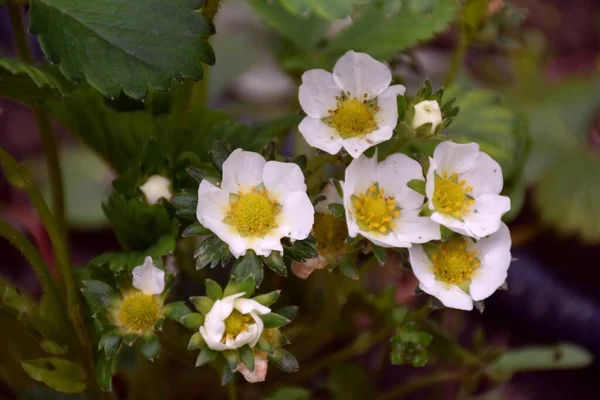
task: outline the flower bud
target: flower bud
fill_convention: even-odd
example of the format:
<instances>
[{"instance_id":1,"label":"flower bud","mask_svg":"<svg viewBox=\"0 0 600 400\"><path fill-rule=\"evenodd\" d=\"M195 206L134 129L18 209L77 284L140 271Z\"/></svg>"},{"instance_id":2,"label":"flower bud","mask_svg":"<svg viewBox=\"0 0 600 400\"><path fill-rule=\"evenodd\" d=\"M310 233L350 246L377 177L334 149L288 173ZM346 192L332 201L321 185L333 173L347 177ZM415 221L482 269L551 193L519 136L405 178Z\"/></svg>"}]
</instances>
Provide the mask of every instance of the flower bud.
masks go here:
<instances>
[{"instance_id":1,"label":"flower bud","mask_svg":"<svg viewBox=\"0 0 600 400\"><path fill-rule=\"evenodd\" d=\"M438 102L434 100L430 101L426 100L419 103L414 106L415 113L412 125L415 130L425 124L430 123L432 124L430 132L432 134L434 133L437 126L442 122L443 118L440 107Z\"/></svg>"},{"instance_id":2,"label":"flower bud","mask_svg":"<svg viewBox=\"0 0 600 400\"><path fill-rule=\"evenodd\" d=\"M149 204L156 204L161 198L170 199L173 195L171 191L171 183L169 179L165 177L158 175L151 175L144 184L139 187L139 188L144 194Z\"/></svg>"}]
</instances>

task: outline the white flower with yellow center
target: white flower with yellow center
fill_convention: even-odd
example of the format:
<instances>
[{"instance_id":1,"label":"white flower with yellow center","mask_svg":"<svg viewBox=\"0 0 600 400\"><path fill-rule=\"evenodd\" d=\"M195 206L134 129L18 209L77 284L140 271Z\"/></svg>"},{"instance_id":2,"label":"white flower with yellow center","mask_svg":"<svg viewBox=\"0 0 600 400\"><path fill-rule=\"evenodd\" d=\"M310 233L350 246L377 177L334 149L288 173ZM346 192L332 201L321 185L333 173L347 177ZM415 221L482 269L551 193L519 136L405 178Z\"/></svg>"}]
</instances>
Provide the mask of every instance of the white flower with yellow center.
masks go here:
<instances>
[{"instance_id":1,"label":"white flower with yellow center","mask_svg":"<svg viewBox=\"0 0 600 400\"><path fill-rule=\"evenodd\" d=\"M163 293L165 286L165 272L154 266L151 257L146 257L143 265L135 267L132 272L133 277L132 282L134 288L138 289L124 294L122 301L117 306L113 315L113 319L117 326L122 326L125 330L140 333L153 329L156 322L159 318L163 300L158 295Z\"/></svg>"},{"instance_id":2,"label":"white flower with yellow center","mask_svg":"<svg viewBox=\"0 0 600 400\"><path fill-rule=\"evenodd\" d=\"M216 301L209 312L205 315L204 324L198 329L208 347L213 350L220 351L237 349L248 344L250 348L254 347L260 338L263 331L264 325L262 320L259 315L264 315L270 313L270 309L251 299L241 298L246 293L237 293Z\"/></svg>"},{"instance_id":3,"label":"white flower with yellow center","mask_svg":"<svg viewBox=\"0 0 600 400\"><path fill-rule=\"evenodd\" d=\"M410 188L406 185L412 180L424 180L421 165L416 161L403 154L392 154L384 161L378 164L376 155L371 159L363 155L352 162L345 171L345 181L343 185L343 198L349 234L351 238L360 234L375 244L384 247L411 247L411 243L423 243L433 240L440 239L440 226L429 218L419 216L425 197Z\"/></svg>"},{"instance_id":4,"label":"white flower with yellow center","mask_svg":"<svg viewBox=\"0 0 600 400\"><path fill-rule=\"evenodd\" d=\"M321 69L314 69L305 72L302 77L302 83L299 89L299 100L303 110L307 115L299 125L299 130L310 145L331 154L336 154L343 148L355 158L359 157L365 150L392 137L398 118L396 97L405 93L405 87L401 85L390 86L392 79L391 72L387 66L366 54L349 51L337 61L332 73Z\"/></svg>"},{"instance_id":5,"label":"white flower with yellow center","mask_svg":"<svg viewBox=\"0 0 600 400\"><path fill-rule=\"evenodd\" d=\"M223 177L220 188L205 180L201 182L198 193L197 218L202 225L213 232L222 240L227 243L232 254L237 258L244 255L248 249L254 250L258 255L269 256L272 251L283 252L281 238L288 237L294 240L306 239L310 233L314 220L314 209L306 193L306 187L303 173L297 164L272 161L267 162L260 154L237 149L223 162Z\"/></svg>"},{"instance_id":6,"label":"white flower with yellow center","mask_svg":"<svg viewBox=\"0 0 600 400\"><path fill-rule=\"evenodd\" d=\"M139 187L145 196L148 203L151 204L155 204L162 198L169 200L173 196L171 188L171 183L169 179L163 176L157 175L153 175L148 178L144 184Z\"/></svg>"},{"instance_id":7,"label":"white flower with yellow center","mask_svg":"<svg viewBox=\"0 0 600 400\"><path fill-rule=\"evenodd\" d=\"M474 301L481 301L493 294L505 281L507 276L507 271L511 262L511 240L510 233L506 225L502 223L499 229L493 234L475 241L469 237L457 235L445 242L434 242L423 245L416 245L409 249L411 265L414 273L420 282L419 287L425 292L437 298L447 307L465 310L472 310Z\"/></svg>"},{"instance_id":8,"label":"white flower with yellow center","mask_svg":"<svg viewBox=\"0 0 600 400\"><path fill-rule=\"evenodd\" d=\"M431 218L435 221L458 233L476 238L483 237L493 233L499 229L502 215L510 210L510 198L499 195L503 186L503 177L500 165L488 155L480 151L477 143L459 144L448 142L443 142L438 145L431 160L427 176L426 193L429 200L429 207L433 212Z\"/></svg>"},{"instance_id":9,"label":"white flower with yellow center","mask_svg":"<svg viewBox=\"0 0 600 400\"><path fill-rule=\"evenodd\" d=\"M425 100L420 102L414 106L415 114L412 123L412 128L417 129L423 125L428 123L432 124L430 132L433 133L437 127L443 120L443 118L439 103L436 100L430 101Z\"/></svg>"}]
</instances>

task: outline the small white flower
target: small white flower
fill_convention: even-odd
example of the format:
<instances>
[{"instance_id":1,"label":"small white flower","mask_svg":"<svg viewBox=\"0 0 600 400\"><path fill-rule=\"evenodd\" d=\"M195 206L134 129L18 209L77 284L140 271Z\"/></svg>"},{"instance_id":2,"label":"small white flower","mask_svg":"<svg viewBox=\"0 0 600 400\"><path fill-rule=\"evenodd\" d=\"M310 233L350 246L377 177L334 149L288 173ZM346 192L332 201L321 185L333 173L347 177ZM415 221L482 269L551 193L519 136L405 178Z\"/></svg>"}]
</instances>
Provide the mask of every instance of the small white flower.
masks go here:
<instances>
[{"instance_id":1,"label":"small white flower","mask_svg":"<svg viewBox=\"0 0 600 400\"><path fill-rule=\"evenodd\" d=\"M475 241L468 237L457 235L446 242L434 242L423 245L416 245L409 249L411 265L414 273L420 282L419 287L425 292L437 298L447 307L466 310L472 310L474 301L481 301L493 294L505 281L511 260L511 239L509 231L506 225L502 223L499 229L493 234Z\"/></svg>"},{"instance_id":2,"label":"small white flower","mask_svg":"<svg viewBox=\"0 0 600 400\"><path fill-rule=\"evenodd\" d=\"M254 370L252 373L243 363L237 364L236 371L241 373L247 382L254 383L261 382L265 381L268 367L268 359L260 355L255 355L254 364Z\"/></svg>"},{"instance_id":3,"label":"small white flower","mask_svg":"<svg viewBox=\"0 0 600 400\"><path fill-rule=\"evenodd\" d=\"M199 327L199 331L207 345L210 349L218 351L237 349L247 344L252 348L256 345L263 331L264 325L259 315L264 315L270 313L270 309L251 299L241 298L246 293L238 293L216 301L210 311L206 314L203 326Z\"/></svg>"},{"instance_id":4,"label":"small white flower","mask_svg":"<svg viewBox=\"0 0 600 400\"><path fill-rule=\"evenodd\" d=\"M302 83L299 89L299 102L307 115L299 125L299 130L310 145L332 154L338 153L343 148L356 159L367 149L391 138L398 119L396 97L405 93L405 87L401 85L390 86L392 76L388 67L367 54L349 51L336 62L333 73L320 69L314 69L305 72L302 77Z\"/></svg>"},{"instance_id":5,"label":"small white flower","mask_svg":"<svg viewBox=\"0 0 600 400\"><path fill-rule=\"evenodd\" d=\"M156 295L160 294L164 291L165 283L165 272L154 266L152 258L148 256L145 259L144 264L136 267L132 270L133 280L132 285L141 291L146 295Z\"/></svg>"},{"instance_id":6,"label":"small white flower","mask_svg":"<svg viewBox=\"0 0 600 400\"><path fill-rule=\"evenodd\" d=\"M144 184L139 187L139 188L144 194L149 204L155 204L162 198L168 200L172 197L171 184L170 180L168 178L158 175L151 175Z\"/></svg>"},{"instance_id":7,"label":"small white flower","mask_svg":"<svg viewBox=\"0 0 600 400\"><path fill-rule=\"evenodd\" d=\"M423 125L428 123L432 124L430 132L433 133L438 125L443 121L443 118L440 107L438 102L434 100L435 101L424 101L420 102L414 106L415 114L412 123L413 128L417 129Z\"/></svg>"},{"instance_id":8,"label":"small white flower","mask_svg":"<svg viewBox=\"0 0 600 400\"><path fill-rule=\"evenodd\" d=\"M371 159L363 155L352 162L346 170L343 186L343 195L347 224L350 237L355 237L360 234L375 244L384 247L411 247L411 243L423 243L441 238L439 226L429 218L418 216L424 202L424 197L406 185L413 179L423 180L422 168L418 162L403 154L392 154L384 161L378 164L376 155Z\"/></svg>"},{"instance_id":9,"label":"small white flower","mask_svg":"<svg viewBox=\"0 0 600 400\"><path fill-rule=\"evenodd\" d=\"M431 218L435 221L458 233L476 238L483 237L493 233L499 229L502 215L510 210L510 201L508 197L499 195L503 186L503 177L500 165L485 153L480 152L478 144L474 143L464 144L458 144L450 142L443 142L438 145L431 160L427 176L426 193L429 200L429 207L433 212Z\"/></svg>"},{"instance_id":10,"label":"small white flower","mask_svg":"<svg viewBox=\"0 0 600 400\"><path fill-rule=\"evenodd\" d=\"M320 194L325 197L323 200L318 201L315 205L315 212L321 214L330 214L331 212L328 207L331 204L342 204L343 200L333 183L328 182L323 189Z\"/></svg>"},{"instance_id":11,"label":"small white flower","mask_svg":"<svg viewBox=\"0 0 600 400\"><path fill-rule=\"evenodd\" d=\"M223 164L223 177L220 189L206 180L201 181L198 194L197 218L202 225L213 232L222 240L227 243L232 254L237 258L244 255L248 249L254 250L258 255L269 256L272 251L283 252L281 237L288 237L294 240L304 240L310 233L314 220L314 209L306 193L306 187L303 173L297 164L272 161L267 162L260 154L236 149Z\"/></svg>"}]
</instances>

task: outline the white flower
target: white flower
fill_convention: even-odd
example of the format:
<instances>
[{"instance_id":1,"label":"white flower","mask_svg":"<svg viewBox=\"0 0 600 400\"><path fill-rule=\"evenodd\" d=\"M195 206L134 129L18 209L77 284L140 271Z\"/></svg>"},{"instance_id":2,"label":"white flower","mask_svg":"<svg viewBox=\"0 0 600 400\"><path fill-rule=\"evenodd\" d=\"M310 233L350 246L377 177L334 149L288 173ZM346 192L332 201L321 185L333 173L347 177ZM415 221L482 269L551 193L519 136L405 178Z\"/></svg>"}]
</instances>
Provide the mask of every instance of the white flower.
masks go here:
<instances>
[{"instance_id":1,"label":"white flower","mask_svg":"<svg viewBox=\"0 0 600 400\"><path fill-rule=\"evenodd\" d=\"M432 124L430 132L433 133L438 125L442 122L443 118L440 107L438 102L434 100L435 101L422 101L414 106L415 114L412 123L413 128L417 129L423 125L428 123Z\"/></svg>"},{"instance_id":2,"label":"white flower","mask_svg":"<svg viewBox=\"0 0 600 400\"><path fill-rule=\"evenodd\" d=\"M203 326L199 327L199 331L207 345L210 349L218 351L237 349L247 344L252 348L256 345L263 331L264 326L262 320L258 315L264 315L270 313L270 309L251 299L241 298L246 293L238 293L216 301L210 311L206 314Z\"/></svg>"},{"instance_id":3,"label":"white flower","mask_svg":"<svg viewBox=\"0 0 600 400\"><path fill-rule=\"evenodd\" d=\"M165 177L158 175L151 175L144 184L139 187L139 188L144 194L149 204L155 204L162 198L169 200L172 196L171 187L171 183L169 179Z\"/></svg>"},{"instance_id":4,"label":"white flower","mask_svg":"<svg viewBox=\"0 0 600 400\"><path fill-rule=\"evenodd\" d=\"M375 244L384 247L411 247L411 243L423 243L433 240L440 239L440 232L439 225L427 218L418 215L424 203L424 197L406 185L413 179L423 180L422 168L418 162L403 154L392 154L384 161L378 164L376 155L371 159L363 155L352 162L346 170L343 186L343 195L347 224L350 237L355 237L360 234Z\"/></svg>"},{"instance_id":5,"label":"white flower","mask_svg":"<svg viewBox=\"0 0 600 400\"><path fill-rule=\"evenodd\" d=\"M299 125L299 130L310 145L332 154L338 153L343 148L356 159L367 149L391 138L398 119L396 97L405 93L405 87L401 85L390 86L392 76L389 67L366 54L349 51L336 62L333 73L320 69L314 69L305 72L302 77L302 83L299 89L299 102L307 115Z\"/></svg>"},{"instance_id":6,"label":"white flower","mask_svg":"<svg viewBox=\"0 0 600 400\"><path fill-rule=\"evenodd\" d=\"M328 207L331 204L342 204L343 200L333 183L328 182L323 189L320 194L326 198L317 202L314 207L316 213L323 214L330 214L331 212Z\"/></svg>"},{"instance_id":7,"label":"white flower","mask_svg":"<svg viewBox=\"0 0 600 400\"><path fill-rule=\"evenodd\" d=\"M503 177L500 165L485 153L480 152L478 144L474 143L464 144L458 144L450 142L443 142L438 145L431 160L427 176L426 193L429 200L429 207L433 212L431 218L435 221L458 233L476 238L484 237L498 230L501 223L501 216L510 210L510 198L499 195L503 186Z\"/></svg>"},{"instance_id":8,"label":"white flower","mask_svg":"<svg viewBox=\"0 0 600 400\"><path fill-rule=\"evenodd\" d=\"M437 298L447 307L468 310L473 309L473 301L481 301L493 294L505 281L511 260L511 239L509 231L506 225L502 223L499 229L493 234L475 241L468 237L456 235L447 242L433 242L422 246L416 245L409 249L411 265L414 273L420 282L419 287L425 292Z\"/></svg>"},{"instance_id":9,"label":"white flower","mask_svg":"<svg viewBox=\"0 0 600 400\"><path fill-rule=\"evenodd\" d=\"M136 267L132 270L133 279L132 283L134 287L140 290L146 295L156 295L160 294L164 291L165 283L165 272L154 266L152 258L148 256L145 259L144 264Z\"/></svg>"},{"instance_id":10,"label":"white flower","mask_svg":"<svg viewBox=\"0 0 600 400\"><path fill-rule=\"evenodd\" d=\"M202 225L213 232L222 240L227 243L232 254L237 258L245 254L248 249L254 250L258 255L269 256L272 250L282 252L281 237L288 237L294 240L304 240L310 233L314 219L314 209L306 193L306 187L303 173L297 164L272 161L267 162L260 154L236 149L223 164L223 177L220 189L206 180L201 181L198 194L197 218Z\"/></svg>"},{"instance_id":11,"label":"white flower","mask_svg":"<svg viewBox=\"0 0 600 400\"><path fill-rule=\"evenodd\" d=\"M236 368L236 371L240 372L243 376L247 382L254 383L261 382L265 381L268 367L268 359L260 355L255 355L254 364L254 370L252 373L243 363L239 363Z\"/></svg>"}]
</instances>

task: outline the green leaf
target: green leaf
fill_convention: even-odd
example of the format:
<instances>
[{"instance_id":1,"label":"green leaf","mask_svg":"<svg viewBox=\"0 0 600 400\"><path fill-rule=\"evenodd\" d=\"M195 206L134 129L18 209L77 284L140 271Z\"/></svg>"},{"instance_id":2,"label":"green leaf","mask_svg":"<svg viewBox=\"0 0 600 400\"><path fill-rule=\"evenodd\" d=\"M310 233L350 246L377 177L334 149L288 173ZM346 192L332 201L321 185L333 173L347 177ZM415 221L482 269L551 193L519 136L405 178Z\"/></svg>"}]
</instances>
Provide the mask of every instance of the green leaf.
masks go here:
<instances>
[{"instance_id":1,"label":"green leaf","mask_svg":"<svg viewBox=\"0 0 600 400\"><path fill-rule=\"evenodd\" d=\"M328 205L328 210L335 216L340 219L344 221L346 220L346 216L344 207L342 204L332 203Z\"/></svg>"},{"instance_id":2,"label":"green leaf","mask_svg":"<svg viewBox=\"0 0 600 400\"><path fill-rule=\"evenodd\" d=\"M265 21L269 26L295 44L300 48L307 50L314 48L320 39L324 37L328 25L326 21L314 16L305 17L291 14L287 9L276 3L265 0L252 0L252 4L255 10ZM289 5L291 1L280 0L282 4Z\"/></svg>"},{"instance_id":3,"label":"green leaf","mask_svg":"<svg viewBox=\"0 0 600 400\"><path fill-rule=\"evenodd\" d=\"M269 256L270 257L261 257L267 267L278 274L284 277L287 277L287 268L283 259L279 252L273 250Z\"/></svg>"},{"instance_id":4,"label":"green leaf","mask_svg":"<svg viewBox=\"0 0 600 400\"><path fill-rule=\"evenodd\" d=\"M330 370L327 386L333 395L333 399L342 400L358 400L374 398L374 394L373 387L364 369L357 365L349 364L338 364L333 366Z\"/></svg>"},{"instance_id":5,"label":"green leaf","mask_svg":"<svg viewBox=\"0 0 600 400\"><path fill-rule=\"evenodd\" d=\"M375 257L380 265L384 265L386 263L387 259L387 249L379 246L373 245L372 248L373 253Z\"/></svg>"},{"instance_id":6,"label":"green leaf","mask_svg":"<svg viewBox=\"0 0 600 400\"><path fill-rule=\"evenodd\" d=\"M101 390L105 392L110 392L112 389L112 378L116 373L119 361L118 357L108 358L104 357L101 353L97 356L96 365L96 379Z\"/></svg>"},{"instance_id":7,"label":"green leaf","mask_svg":"<svg viewBox=\"0 0 600 400\"><path fill-rule=\"evenodd\" d=\"M0 57L0 97L6 97L20 102L26 105L33 106L44 103L46 101L56 101L60 100L67 95L67 90L50 72L22 62L17 60L4 58Z\"/></svg>"},{"instance_id":8,"label":"green leaf","mask_svg":"<svg viewBox=\"0 0 600 400\"><path fill-rule=\"evenodd\" d=\"M194 257L196 258L196 269L201 269L210 264L210 269L220 264L225 267L231 257L228 245L216 236L213 235L206 238L199 244L194 253Z\"/></svg>"},{"instance_id":9,"label":"green leaf","mask_svg":"<svg viewBox=\"0 0 600 400\"><path fill-rule=\"evenodd\" d=\"M260 316L264 324L264 329L274 329L282 327L290 323L291 321L285 317L276 313L271 312L267 314Z\"/></svg>"},{"instance_id":10,"label":"green leaf","mask_svg":"<svg viewBox=\"0 0 600 400\"><path fill-rule=\"evenodd\" d=\"M43 351L49 354L54 355L63 355L67 354L68 350L68 346L64 345L64 346L47 339L43 339L40 345Z\"/></svg>"},{"instance_id":11,"label":"green leaf","mask_svg":"<svg viewBox=\"0 0 600 400\"><path fill-rule=\"evenodd\" d=\"M292 354L281 348L276 348L273 355L269 355L269 359L280 369L285 372L291 373L299 371L299 366L297 360Z\"/></svg>"},{"instance_id":12,"label":"green leaf","mask_svg":"<svg viewBox=\"0 0 600 400\"><path fill-rule=\"evenodd\" d=\"M253 279L257 287L261 284L264 274L262 264L259 258L253 250L248 250L245 256L241 257L238 261L234 266L232 270L232 278L241 283L244 279L249 278L249 277Z\"/></svg>"},{"instance_id":13,"label":"green leaf","mask_svg":"<svg viewBox=\"0 0 600 400\"><path fill-rule=\"evenodd\" d=\"M255 297L252 299L263 305L268 307L269 306L276 302L279 297L281 292L280 290L276 290L269 293L263 294Z\"/></svg>"},{"instance_id":14,"label":"green leaf","mask_svg":"<svg viewBox=\"0 0 600 400\"><path fill-rule=\"evenodd\" d=\"M284 258L285 258L300 262L304 262L305 260L313 258L318 255L314 238L310 237L308 239L302 240L296 240L292 245L284 241L283 243L284 253Z\"/></svg>"},{"instance_id":15,"label":"green leaf","mask_svg":"<svg viewBox=\"0 0 600 400\"><path fill-rule=\"evenodd\" d=\"M202 366L213 361L217 358L217 356L219 353L205 346L201 349L196 361L195 366L198 367Z\"/></svg>"},{"instance_id":16,"label":"green leaf","mask_svg":"<svg viewBox=\"0 0 600 400\"><path fill-rule=\"evenodd\" d=\"M354 280L358 280L359 278L359 274L357 269L353 261L346 259L342 259L339 263L339 269L341 273L349 278Z\"/></svg>"},{"instance_id":17,"label":"green leaf","mask_svg":"<svg viewBox=\"0 0 600 400\"><path fill-rule=\"evenodd\" d=\"M201 313L205 315L211 310L214 304L214 301L208 297L204 296L199 296L195 297L191 297L190 300L194 305L197 310Z\"/></svg>"},{"instance_id":18,"label":"green leaf","mask_svg":"<svg viewBox=\"0 0 600 400\"><path fill-rule=\"evenodd\" d=\"M310 391L304 388L298 387L284 387L276 390L264 399L267 400L309 400L311 395Z\"/></svg>"},{"instance_id":19,"label":"green leaf","mask_svg":"<svg viewBox=\"0 0 600 400\"><path fill-rule=\"evenodd\" d=\"M118 0L104 0L100 2L86 3L75 0L31 0L30 31L38 36L41 46L49 60L60 65L61 70L70 81L86 80L107 97L117 97L122 91L128 96L135 99L143 99L149 90L168 90L172 81L187 78L198 80L203 76L201 63L214 64L214 52L206 40L213 32L213 28L197 9L202 5L202 0L149 0L141 2Z\"/></svg>"},{"instance_id":20,"label":"green leaf","mask_svg":"<svg viewBox=\"0 0 600 400\"><path fill-rule=\"evenodd\" d=\"M206 289L206 293L208 297L215 301L221 299L223 296L223 291L219 284L214 281L210 279L206 279L205 283Z\"/></svg>"},{"instance_id":21,"label":"green leaf","mask_svg":"<svg viewBox=\"0 0 600 400\"><path fill-rule=\"evenodd\" d=\"M211 231L204 227L198 222L194 222L183 231L181 235L182 237L199 236L203 236L208 235L212 233Z\"/></svg>"},{"instance_id":22,"label":"green leaf","mask_svg":"<svg viewBox=\"0 0 600 400\"><path fill-rule=\"evenodd\" d=\"M247 344L239 349L240 357L240 358L242 362L250 372L254 371L255 364L255 360L253 351Z\"/></svg>"},{"instance_id":23,"label":"green leaf","mask_svg":"<svg viewBox=\"0 0 600 400\"><path fill-rule=\"evenodd\" d=\"M113 305L115 301L119 299L120 295L117 291L104 282L95 280L89 280L84 282L81 290L85 298L95 313L98 309L105 308L109 308Z\"/></svg>"},{"instance_id":24,"label":"green leaf","mask_svg":"<svg viewBox=\"0 0 600 400\"><path fill-rule=\"evenodd\" d=\"M192 312L189 308L185 303L180 301L181 302L173 302L168 304L163 308L163 312L165 317L176 322L181 322L184 317L192 313Z\"/></svg>"},{"instance_id":25,"label":"green leaf","mask_svg":"<svg viewBox=\"0 0 600 400\"><path fill-rule=\"evenodd\" d=\"M190 350L197 350L205 346L205 342L200 332L196 332L191 336L187 349Z\"/></svg>"},{"instance_id":26,"label":"green leaf","mask_svg":"<svg viewBox=\"0 0 600 400\"><path fill-rule=\"evenodd\" d=\"M281 308L276 312L280 315L283 316L289 320L292 321L296 316L298 312L299 308L297 306L289 305L291 306L286 306L282 308Z\"/></svg>"},{"instance_id":27,"label":"green leaf","mask_svg":"<svg viewBox=\"0 0 600 400\"><path fill-rule=\"evenodd\" d=\"M414 179L410 181L409 181L407 185L410 188L416 192L424 196L426 196L425 185L425 181L420 179Z\"/></svg>"},{"instance_id":28,"label":"green leaf","mask_svg":"<svg viewBox=\"0 0 600 400\"><path fill-rule=\"evenodd\" d=\"M225 142L221 140L218 140L213 143L212 149L209 153L210 159L216 169L220 172L222 172L222 166L224 162L229 156L233 150L229 144L229 143Z\"/></svg>"},{"instance_id":29,"label":"green leaf","mask_svg":"<svg viewBox=\"0 0 600 400\"><path fill-rule=\"evenodd\" d=\"M398 335L391 339L392 349L390 356L392 365L400 365L409 364L415 367L422 367L426 365L428 361L428 354L427 349L431 343L433 338L429 333L420 331L414 322L408 322L403 326Z\"/></svg>"},{"instance_id":30,"label":"green leaf","mask_svg":"<svg viewBox=\"0 0 600 400\"><path fill-rule=\"evenodd\" d=\"M26 373L34 380L45 383L48 386L57 391L67 393L79 393L85 390L86 386L86 374L84 369L79 365L67 360L58 358L40 358L38 359L23 361L21 364Z\"/></svg>"},{"instance_id":31,"label":"green leaf","mask_svg":"<svg viewBox=\"0 0 600 400\"><path fill-rule=\"evenodd\" d=\"M534 346L517 349L508 350L496 361L490 366L490 372L493 377L498 380L509 380L515 372L530 371L572 369L583 368L591 364L593 360L592 354L584 348L570 344L564 343L552 346Z\"/></svg>"},{"instance_id":32,"label":"green leaf","mask_svg":"<svg viewBox=\"0 0 600 400\"><path fill-rule=\"evenodd\" d=\"M171 198L171 204L177 209L176 214L180 217L186 219L195 221L197 219L196 214L197 205L198 201L197 193L189 193L184 190Z\"/></svg>"},{"instance_id":33,"label":"green leaf","mask_svg":"<svg viewBox=\"0 0 600 400\"><path fill-rule=\"evenodd\" d=\"M159 355L160 351L160 342L156 334L152 332L151 333L144 335L142 339L141 351L145 358L150 361L154 361Z\"/></svg>"},{"instance_id":34,"label":"green leaf","mask_svg":"<svg viewBox=\"0 0 600 400\"><path fill-rule=\"evenodd\" d=\"M13 157L0 147L0 164L6 177L10 184L17 188L24 189L34 185L34 179L29 169L22 164L17 162Z\"/></svg>"},{"instance_id":35,"label":"green leaf","mask_svg":"<svg viewBox=\"0 0 600 400\"><path fill-rule=\"evenodd\" d=\"M98 350L102 350L103 348L106 358L111 358L115 356L120 350L123 339L118 329L115 329L101 336L98 346Z\"/></svg>"},{"instance_id":36,"label":"green leaf","mask_svg":"<svg viewBox=\"0 0 600 400\"><path fill-rule=\"evenodd\" d=\"M199 313L192 313L187 315L181 319L181 324L185 326L187 328L193 331L197 331L199 328L204 322L204 315Z\"/></svg>"}]
</instances>

